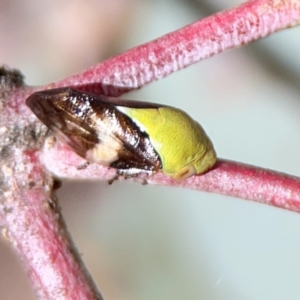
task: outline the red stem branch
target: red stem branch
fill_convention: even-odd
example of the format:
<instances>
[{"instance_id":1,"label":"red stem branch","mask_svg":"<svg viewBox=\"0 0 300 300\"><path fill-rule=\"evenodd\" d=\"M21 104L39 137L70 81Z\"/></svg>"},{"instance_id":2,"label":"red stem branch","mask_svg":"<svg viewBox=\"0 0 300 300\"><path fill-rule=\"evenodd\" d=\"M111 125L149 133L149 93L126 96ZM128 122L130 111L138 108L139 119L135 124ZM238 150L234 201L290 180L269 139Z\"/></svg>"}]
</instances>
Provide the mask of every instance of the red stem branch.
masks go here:
<instances>
[{"instance_id":1,"label":"red stem branch","mask_svg":"<svg viewBox=\"0 0 300 300\"><path fill-rule=\"evenodd\" d=\"M217 193L249 200L255 201L293 211L300 212L300 178L295 177L282 173L225 160L219 160L215 168L203 176L194 176L183 182L177 182L168 178L159 178L155 177L148 181L154 184L178 186L181 187Z\"/></svg>"},{"instance_id":2,"label":"red stem branch","mask_svg":"<svg viewBox=\"0 0 300 300\"><path fill-rule=\"evenodd\" d=\"M127 91L140 88L144 85L161 78L201 60L222 52L228 49L237 47L266 36L276 31L300 24L300 0L253 0L232 9L221 12L200 20L183 28L155 40L132 49L120 55L107 60L79 74L67 78L51 85L51 87L72 86L102 94L117 96Z\"/></svg>"},{"instance_id":3,"label":"red stem branch","mask_svg":"<svg viewBox=\"0 0 300 300\"><path fill-rule=\"evenodd\" d=\"M0 110L1 114L0 123L0 225L6 238L10 241L26 268L34 289L39 299L55 300L60 299L102 299L84 265L65 227L53 190L53 178L40 160L40 147L44 142L47 129L42 124L38 124L35 117L24 104L24 99L31 90L19 88L7 93L4 88L10 86L10 80L5 77L0 79L3 84L4 89L0 93ZM4 84L5 80L9 83Z\"/></svg>"},{"instance_id":4,"label":"red stem branch","mask_svg":"<svg viewBox=\"0 0 300 300\"><path fill-rule=\"evenodd\" d=\"M286 174L235 162L219 159L215 167L204 175L197 176L193 176L185 180L175 180L170 177L160 173L146 179L148 183L153 184L167 186L179 187L221 194L259 202L286 209L300 213L300 178L291 176ZM109 181L114 178L115 174L114 170L96 164L92 164L81 170L78 170L78 166L84 165L85 160L78 156L71 150L63 144L59 143L52 147L45 147L43 154L43 159L48 169L56 176L77 179L100 179ZM62 161L58 164L54 163L55 157L60 154L70 159ZM143 182L143 177L135 180Z\"/></svg>"},{"instance_id":5,"label":"red stem branch","mask_svg":"<svg viewBox=\"0 0 300 300\"><path fill-rule=\"evenodd\" d=\"M72 299L76 300L85 299L102 299L84 265L71 240L61 217L58 205L55 198L50 192L52 187L44 184L45 182L52 183L50 178L44 173L45 169L36 167L38 163L37 151L32 153L22 154L22 161L18 162L26 164L26 168L34 166L32 172L28 172L30 178L28 182L32 181L33 186L28 191L28 187L22 185L17 178L12 178L12 183L17 186L12 188L13 193L6 192L5 201L1 201L2 207L0 211L1 225L6 229L5 236L12 244L26 266L28 275L31 280L34 289L39 299ZM45 188L49 191L45 193ZM43 181L39 180L43 177Z\"/></svg>"}]
</instances>

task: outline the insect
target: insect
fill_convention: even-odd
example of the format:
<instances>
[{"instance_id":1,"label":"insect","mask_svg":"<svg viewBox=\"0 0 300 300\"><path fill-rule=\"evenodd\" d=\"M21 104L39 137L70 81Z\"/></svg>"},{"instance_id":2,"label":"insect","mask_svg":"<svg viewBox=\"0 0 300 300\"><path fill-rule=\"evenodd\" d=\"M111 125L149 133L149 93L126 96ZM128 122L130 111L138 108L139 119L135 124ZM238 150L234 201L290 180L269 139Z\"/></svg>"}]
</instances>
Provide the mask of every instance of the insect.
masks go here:
<instances>
[{"instance_id":1,"label":"insect","mask_svg":"<svg viewBox=\"0 0 300 300\"><path fill-rule=\"evenodd\" d=\"M182 179L206 171L216 163L216 153L210 140L201 126L183 111L173 107L150 103L126 100L87 93L70 88L59 88L36 92L26 99L26 103L37 117L48 127L53 131L56 136L68 144L76 153L90 162L102 164L116 169L118 174L127 177L132 177L142 173L150 175L160 171L176 179Z\"/></svg>"}]
</instances>

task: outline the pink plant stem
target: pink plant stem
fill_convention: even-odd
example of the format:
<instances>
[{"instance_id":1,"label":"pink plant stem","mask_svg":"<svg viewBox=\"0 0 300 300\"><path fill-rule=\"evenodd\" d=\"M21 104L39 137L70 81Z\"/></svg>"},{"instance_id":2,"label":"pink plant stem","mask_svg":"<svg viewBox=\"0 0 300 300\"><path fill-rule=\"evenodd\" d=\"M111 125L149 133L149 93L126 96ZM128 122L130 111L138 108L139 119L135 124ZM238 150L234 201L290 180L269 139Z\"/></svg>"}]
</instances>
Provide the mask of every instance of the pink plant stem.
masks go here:
<instances>
[{"instance_id":1,"label":"pink plant stem","mask_svg":"<svg viewBox=\"0 0 300 300\"><path fill-rule=\"evenodd\" d=\"M185 180L175 180L161 173L145 178L149 184L178 187L216 193L259 202L286 209L300 213L300 178L295 177L278 172L235 162L219 159L215 167L205 174L198 176L193 176ZM96 164L91 164L86 168L79 171L77 167L84 164L85 160L79 157L68 148L59 143L52 147L43 150L43 159L46 163L48 169L58 177L62 177L78 179L102 179L108 181L115 177L115 171ZM58 153L63 154L64 157L69 157L69 159L57 164L52 163ZM143 177L135 180L143 182Z\"/></svg>"},{"instance_id":2,"label":"pink plant stem","mask_svg":"<svg viewBox=\"0 0 300 300\"><path fill-rule=\"evenodd\" d=\"M168 178L162 179L161 176L152 178L148 181L153 184L178 186L180 187L216 193L240 198L255 201L290 210L296 212L300 212L300 178L295 177L285 174L244 164L223 160L219 160L215 168L203 176L194 176L182 182L175 181Z\"/></svg>"},{"instance_id":3,"label":"pink plant stem","mask_svg":"<svg viewBox=\"0 0 300 300\"><path fill-rule=\"evenodd\" d=\"M13 193L6 193L6 200L2 203L3 207L1 215L2 225L6 230L5 236L14 246L26 267L34 289L39 299L55 300L62 299L102 299L102 298L85 269L76 252L74 245L70 245L70 239L63 223L56 201L50 193L50 187L48 187L48 194L45 194L45 188L43 180L30 190L26 190L15 180L16 187ZM23 153L23 162L29 165L36 164L37 157L36 153L28 153L27 157ZM29 174L37 179L46 178L46 174L41 173L45 170L34 169L35 174ZM37 176L36 172L40 172L40 176Z\"/></svg>"},{"instance_id":4,"label":"pink plant stem","mask_svg":"<svg viewBox=\"0 0 300 300\"><path fill-rule=\"evenodd\" d=\"M76 249L71 240L61 216L60 211L53 190L53 178L40 160L40 146L44 141L47 130L42 124L36 123L36 119L24 104L24 98L30 91L21 88L9 95L0 93L0 110L1 114L0 123L0 224L3 234L12 245L26 268L33 287L39 299L58 300L102 299L93 282L86 270ZM23 103L19 103L19 99L23 99ZM6 96L10 100L5 102Z\"/></svg>"},{"instance_id":5,"label":"pink plant stem","mask_svg":"<svg viewBox=\"0 0 300 300\"><path fill-rule=\"evenodd\" d=\"M71 86L111 96L117 96L127 91L139 88L146 84L161 78L201 60L222 52L227 49L237 47L266 36L275 31L290 27L300 23L300 0L253 0L232 9L221 12L200 20L183 28L155 40L132 49L120 55L107 60L79 74L69 77L48 87Z\"/></svg>"}]
</instances>

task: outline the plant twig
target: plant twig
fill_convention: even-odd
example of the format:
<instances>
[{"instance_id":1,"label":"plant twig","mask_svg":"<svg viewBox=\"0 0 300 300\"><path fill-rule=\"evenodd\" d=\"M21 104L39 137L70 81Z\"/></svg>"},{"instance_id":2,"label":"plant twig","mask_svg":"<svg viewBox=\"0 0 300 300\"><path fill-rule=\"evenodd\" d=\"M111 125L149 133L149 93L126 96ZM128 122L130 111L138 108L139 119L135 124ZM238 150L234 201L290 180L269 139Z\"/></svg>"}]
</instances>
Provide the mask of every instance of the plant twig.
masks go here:
<instances>
[{"instance_id":1,"label":"plant twig","mask_svg":"<svg viewBox=\"0 0 300 300\"><path fill-rule=\"evenodd\" d=\"M170 177L160 173L147 178L146 181L150 184L178 187L216 193L259 202L286 209L300 213L300 178L273 171L227 160L219 159L214 168L205 174L197 176L193 176L184 180L175 180ZM115 175L115 171L96 164L92 164L79 171L77 167L84 164L85 160L75 154L69 148L59 142L54 146L45 148L43 152L43 159L52 173L59 177L63 177L77 179L101 179L109 181L113 179ZM53 163L59 153L68 158L58 164ZM145 177L138 177L134 180L144 183Z\"/></svg>"},{"instance_id":2,"label":"plant twig","mask_svg":"<svg viewBox=\"0 0 300 300\"><path fill-rule=\"evenodd\" d=\"M58 206L53 190L53 178L40 159L40 149L49 130L36 119L24 104L24 100L32 90L23 86L22 76L19 72L2 68L0 72L0 111L1 115L0 122L0 223L5 237L13 246L26 268L34 289L39 299L102 299L84 265L67 231Z\"/></svg>"},{"instance_id":3,"label":"plant twig","mask_svg":"<svg viewBox=\"0 0 300 300\"><path fill-rule=\"evenodd\" d=\"M200 20L174 32L168 34L148 43L139 46L117 56L107 60L81 73L50 85L52 87L72 86L81 89L111 96L118 96L130 90L137 89L153 81L157 80L183 68L231 48L242 46L277 31L299 24L300 20L300 0L252 0L238 7L218 13Z\"/></svg>"}]
</instances>

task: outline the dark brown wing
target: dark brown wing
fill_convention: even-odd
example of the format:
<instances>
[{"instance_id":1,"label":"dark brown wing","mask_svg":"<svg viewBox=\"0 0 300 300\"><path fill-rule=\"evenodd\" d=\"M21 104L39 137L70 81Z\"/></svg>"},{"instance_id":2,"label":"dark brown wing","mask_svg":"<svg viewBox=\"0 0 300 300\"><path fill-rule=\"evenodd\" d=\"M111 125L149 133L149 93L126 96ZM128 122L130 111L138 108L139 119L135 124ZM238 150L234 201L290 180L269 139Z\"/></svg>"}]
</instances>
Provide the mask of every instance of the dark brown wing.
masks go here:
<instances>
[{"instance_id":1,"label":"dark brown wing","mask_svg":"<svg viewBox=\"0 0 300 300\"><path fill-rule=\"evenodd\" d=\"M139 172L145 172L150 173L158 171L161 167L161 161L157 153L151 143L148 135L144 132L129 118L118 110L111 104L110 100L114 99L113 103L125 106L126 103L133 105L134 101L127 101L124 105L121 99L111 98L84 93L70 88L59 88L61 89L46 90L32 94L26 101L27 104L39 119L55 133L60 138L72 147L76 153L92 162L98 162L106 164L119 170L119 173L125 174L131 176ZM156 104L149 104L152 108Z\"/></svg>"},{"instance_id":2,"label":"dark brown wing","mask_svg":"<svg viewBox=\"0 0 300 300\"><path fill-rule=\"evenodd\" d=\"M83 104L77 103L73 98L68 89L56 89L52 90L46 90L32 94L26 101L26 103L37 117L61 139L73 148L76 153L84 158L87 150L94 147L98 140L95 130L85 122L85 117L86 113Z\"/></svg>"}]
</instances>

